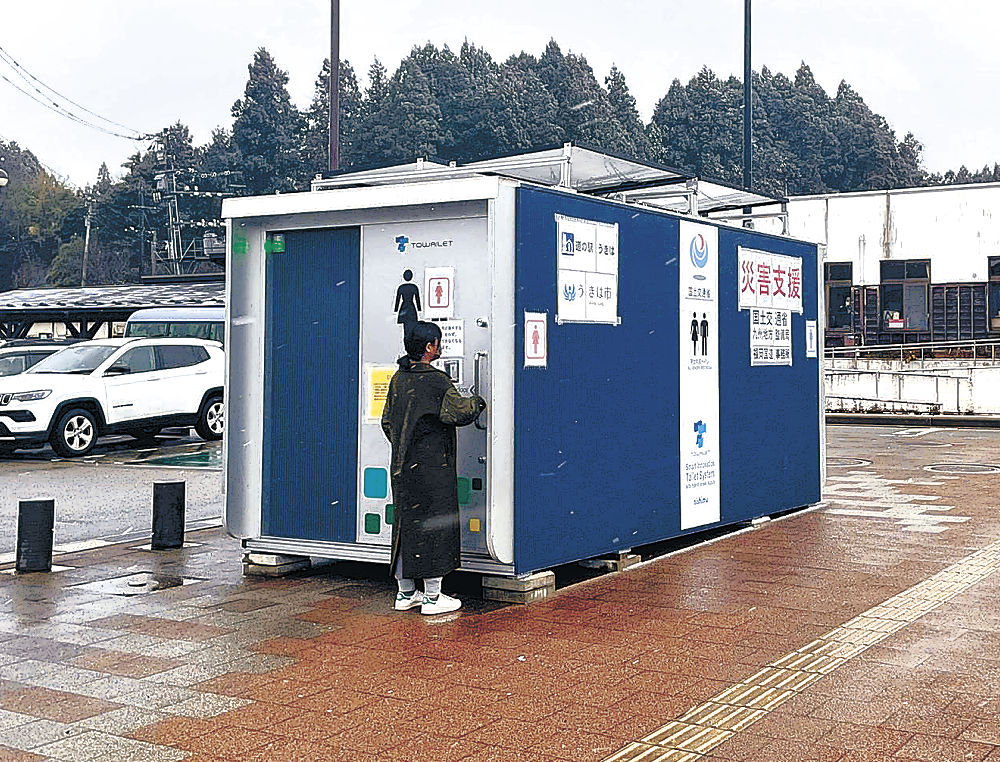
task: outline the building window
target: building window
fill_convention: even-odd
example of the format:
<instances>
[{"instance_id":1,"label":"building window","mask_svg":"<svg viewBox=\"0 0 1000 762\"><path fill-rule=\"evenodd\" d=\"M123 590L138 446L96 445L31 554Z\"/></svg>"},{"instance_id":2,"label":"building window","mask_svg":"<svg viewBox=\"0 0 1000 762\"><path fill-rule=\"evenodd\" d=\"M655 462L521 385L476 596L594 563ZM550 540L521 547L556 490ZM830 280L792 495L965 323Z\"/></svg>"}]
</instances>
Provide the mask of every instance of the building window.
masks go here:
<instances>
[{"instance_id":1,"label":"building window","mask_svg":"<svg viewBox=\"0 0 1000 762\"><path fill-rule=\"evenodd\" d=\"M989 257L988 262L989 277L988 292L989 328L991 332L1000 332L1000 257Z\"/></svg>"},{"instance_id":2,"label":"building window","mask_svg":"<svg viewBox=\"0 0 1000 762\"><path fill-rule=\"evenodd\" d=\"M930 280L930 260L896 260L881 262L881 305L883 330L916 330L925 331L929 330L928 291Z\"/></svg>"},{"instance_id":3,"label":"building window","mask_svg":"<svg viewBox=\"0 0 1000 762\"><path fill-rule=\"evenodd\" d=\"M824 268L824 276L826 293L827 317L827 322L826 326L828 330L851 330L853 321L852 303L853 269L852 263L825 263Z\"/></svg>"}]
</instances>

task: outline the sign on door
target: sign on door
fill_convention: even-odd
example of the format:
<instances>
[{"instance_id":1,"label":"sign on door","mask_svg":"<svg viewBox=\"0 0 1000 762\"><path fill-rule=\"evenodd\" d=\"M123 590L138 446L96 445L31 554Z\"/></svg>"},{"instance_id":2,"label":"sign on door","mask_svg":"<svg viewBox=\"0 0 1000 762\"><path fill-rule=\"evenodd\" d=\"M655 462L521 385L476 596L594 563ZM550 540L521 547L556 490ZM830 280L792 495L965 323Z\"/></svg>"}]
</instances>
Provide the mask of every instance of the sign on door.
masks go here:
<instances>
[{"instance_id":1,"label":"sign on door","mask_svg":"<svg viewBox=\"0 0 1000 762\"><path fill-rule=\"evenodd\" d=\"M426 318L431 319L453 318L454 314L454 297L455 281L454 268L449 267L425 268L425 283L424 296L426 304L424 313Z\"/></svg>"}]
</instances>

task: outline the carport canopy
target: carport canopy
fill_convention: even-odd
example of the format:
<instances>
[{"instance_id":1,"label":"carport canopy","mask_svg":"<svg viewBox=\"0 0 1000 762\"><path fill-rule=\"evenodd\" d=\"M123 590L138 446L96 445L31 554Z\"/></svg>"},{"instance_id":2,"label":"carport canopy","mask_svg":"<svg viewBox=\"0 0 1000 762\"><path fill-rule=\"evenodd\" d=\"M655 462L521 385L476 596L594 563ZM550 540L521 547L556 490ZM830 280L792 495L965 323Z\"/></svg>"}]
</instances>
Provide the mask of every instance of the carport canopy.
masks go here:
<instances>
[{"instance_id":1,"label":"carport canopy","mask_svg":"<svg viewBox=\"0 0 1000 762\"><path fill-rule=\"evenodd\" d=\"M225 283L213 282L154 284L77 288L20 289L0 293L0 340L25 338L37 322L63 323L71 337L87 339L93 338L105 323L125 322L131 314L139 309L167 307L225 306Z\"/></svg>"}]
</instances>

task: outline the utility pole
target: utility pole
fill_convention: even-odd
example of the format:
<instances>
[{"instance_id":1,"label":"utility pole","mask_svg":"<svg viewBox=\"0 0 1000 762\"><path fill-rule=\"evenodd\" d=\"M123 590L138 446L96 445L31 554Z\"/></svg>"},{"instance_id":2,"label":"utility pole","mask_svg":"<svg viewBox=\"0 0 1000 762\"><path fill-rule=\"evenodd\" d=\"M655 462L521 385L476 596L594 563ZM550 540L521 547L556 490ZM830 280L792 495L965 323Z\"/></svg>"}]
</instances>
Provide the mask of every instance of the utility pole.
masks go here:
<instances>
[{"instance_id":1,"label":"utility pole","mask_svg":"<svg viewBox=\"0 0 1000 762\"><path fill-rule=\"evenodd\" d=\"M752 185L752 157L751 153L752 137L752 96L751 73L751 0L744 0L744 69L743 96L744 100L743 163L744 189L750 192Z\"/></svg>"},{"instance_id":2,"label":"utility pole","mask_svg":"<svg viewBox=\"0 0 1000 762\"><path fill-rule=\"evenodd\" d=\"M87 270L89 251L89 244L91 235L92 217L92 201L88 201L88 207L85 219L85 235L84 248L82 260L82 266L81 287L86 287Z\"/></svg>"},{"instance_id":3,"label":"utility pole","mask_svg":"<svg viewBox=\"0 0 1000 762\"><path fill-rule=\"evenodd\" d=\"M329 133L329 168L331 172L339 169L339 116L340 112L339 93L339 75L340 67L339 63L340 35L340 0L331 0L331 42L329 98L330 102Z\"/></svg>"},{"instance_id":4,"label":"utility pole","mask_svg":"<svg viewBox=\"0 0 1000 762\"><path fill-rule=\"evenodd\" d=\"M157 207L145 205L145 188L144 184L139 187L139 205L129 205L129 210L137 211L139 215L140 231L140 250L138 259L141 268L141 263L146 253L147 215L147 211L155 211ZM151 274L155 275L155 265L151 270Z\"/></svg>"},{"instance_id":5,"label":"utility pole","mask_svg":"<svg viewBox=\"0 0 1000 762\"><path fill-rule=\"evenodd\" d=\"M744 102L743 117L743 168L744 190L751 193L752 187L752 119L751 44L751 0L744 0L744 64L743 97ZM745 218L743 226L749 228L753 228L753 221ZM752 212L752 207L744 207L744 214L749 216Z\"/></svg>"}]
</instances>

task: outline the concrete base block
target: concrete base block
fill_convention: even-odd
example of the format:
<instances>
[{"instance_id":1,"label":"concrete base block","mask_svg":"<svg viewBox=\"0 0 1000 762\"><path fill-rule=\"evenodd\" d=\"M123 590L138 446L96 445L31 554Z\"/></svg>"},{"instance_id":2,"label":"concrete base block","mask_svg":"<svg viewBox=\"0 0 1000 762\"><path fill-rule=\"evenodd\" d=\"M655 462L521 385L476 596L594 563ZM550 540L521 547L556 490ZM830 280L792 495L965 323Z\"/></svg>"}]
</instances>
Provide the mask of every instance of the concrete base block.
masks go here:
<instances>
[{"instance_id":1,"label":"concrete base block","mask_svg":"<svg viewBox=\"0 0 1000 762\"><path fill-rule=\"evenodd\" d=\"M243 562L243 574L249 576L257 576L278 577L309 568L311 564L310 557L286 555L279 554L250 552L244 555Z\"/></svg>"},{"instance_id":2,"label":"concrete base block","mask_svg":"<svg viewBox=\"0 0 1000 762\"><path fill-rule=\"evenodd\" d=\"M524 604L543 599L555 593L555 574L549 570L531 574L514 577L508 577L486 576L482 577L482 593L484 599L510 603L519 603Z\"/></svg>"},{"instance_id":3,"label":"concrete base block","mask_svg":"<svg viewBox=\"0 0 1000 762\"><path fill-rule=\"evenodd\" d=\"M621 572L641 562L641 556L630 551L624 551L617 553L595 558L587 559L580 561L579 565L586 568L602 570L613 572Z\"/></svg>"}]
</instances>

